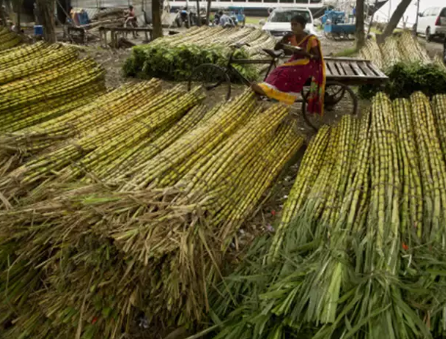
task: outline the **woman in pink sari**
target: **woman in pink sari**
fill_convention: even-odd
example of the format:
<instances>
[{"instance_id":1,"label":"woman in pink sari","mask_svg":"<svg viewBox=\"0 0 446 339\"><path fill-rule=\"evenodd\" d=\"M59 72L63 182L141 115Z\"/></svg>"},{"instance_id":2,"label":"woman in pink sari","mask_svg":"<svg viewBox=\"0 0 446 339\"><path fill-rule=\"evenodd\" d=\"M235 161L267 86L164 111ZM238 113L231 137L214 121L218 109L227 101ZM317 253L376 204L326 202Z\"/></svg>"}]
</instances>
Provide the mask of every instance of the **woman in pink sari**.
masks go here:
<instances>
[{"instance_id":1,"label":"woman in pink sari","mask_svg":"<svg viewBox=\"0 0 446 339\"><path fill-rule=\"evenodd\" d=\"M252 84L252 89L259 94L284 103L290 105L295 102L307 81L311 78L310 92L307 98L308 112L322 114L325 90L325 65L319 40L313 35L309 35L304 31L306 24L306 19L302 16L297 15L291 19L291 25L292 33L286 36L276 45L275 50L283 49L285 45L291 45L299 48L288 61L275 69L267 78L265 82Z\"/></svg>"}]
</instances>

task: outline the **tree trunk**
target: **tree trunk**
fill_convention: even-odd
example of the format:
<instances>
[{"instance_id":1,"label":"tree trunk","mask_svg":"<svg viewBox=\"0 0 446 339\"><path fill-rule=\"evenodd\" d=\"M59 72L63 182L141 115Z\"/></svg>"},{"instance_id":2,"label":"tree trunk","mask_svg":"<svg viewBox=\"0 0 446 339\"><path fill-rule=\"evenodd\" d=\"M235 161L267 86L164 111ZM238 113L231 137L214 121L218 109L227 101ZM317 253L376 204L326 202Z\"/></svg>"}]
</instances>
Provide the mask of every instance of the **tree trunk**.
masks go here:
<instances>
[{"instance_id":1,"label":"tree trunk","mask_svg":"<svg viewBox=\"0 0 446 339\"><path fill-rule=\"evenodd\" d=\"M40 24L43 26L44 40L48 42L52 43L56 42L55 25L55 6L54 8L55 3L54 0L37 0L37 7L39 15Z\"/></svg>"},{"instance_id":2,"label":"tree trunk","mask_svg":"<svg viewBox=\"0 0 446 339\"><path fill-rule=\"evenodd\" d=\"M401 0L398 6L392 15L383 33L380 37L381 42L383 42L387 37L391 35L397 26L411 2L411 0Z\"/></svg>"},{"instance_id":3,"label":"tree trunk","mask_svg":"<svg viewBox=\"0 0 446 339\"><path fill-rule=\"evenodd\" d=\"M356 49L359 51L365 44L364 22L364 0L356 0Z\"/></svg>"},{"instance_id":4,"label":"tree trunk","mask_svg":"<svg viewBox=\"0 0 446 339\"><path fill-rule=\"evenodd\" d=\"M152 0L152 23L153 27L152 36L152 40L154 40L158 38L163 36L162 26L161 19L161 9L160 11L161 5L161 0Z\"/></svg>"},{"instance_id":5,"label":"tree trunk","mask_svg":"<svg viewBox=\"0 0 446 339\"><path fill-rule=\"evenodd\" d=\"M20 32L21 28L21 12L23 0L16 0L13 5L15 8L16 15L15 30L16 32Z\"/></svg>"},{"instance_id":6,"label":"tree trunk","mask_svg":"<svg viewBox=\"0 0 446 339\"><path fill-rule=\"evenodd\" d=\"M200 7L200 0L198 0L196 1L197 7L197 25L200 26L201 26L201 22Z\"/></svg>"},{"instance_id":7,"label":"tree trunk","mask_svg":"<svg viewBox=\"0 0 446 339\"><path fill-rule=\"evenodd\" d=\"M206 25L209 26L210 22L210 16L211 8L211 4L212 0L207 0L207 4L206 21Z\"/></svg>"},{"instance_id":8,"label":"tree trunk","mask_svg":"<svg viewBox=\"0 0 446 339\"><path fill-rule=\"evenodd\" d=\"M0 0L0 18L2 21L2 25L6 27L7 26L7 22L5 10L3 9L3 5L4 1L2 0Z\"/></svg>"}]
</instances>

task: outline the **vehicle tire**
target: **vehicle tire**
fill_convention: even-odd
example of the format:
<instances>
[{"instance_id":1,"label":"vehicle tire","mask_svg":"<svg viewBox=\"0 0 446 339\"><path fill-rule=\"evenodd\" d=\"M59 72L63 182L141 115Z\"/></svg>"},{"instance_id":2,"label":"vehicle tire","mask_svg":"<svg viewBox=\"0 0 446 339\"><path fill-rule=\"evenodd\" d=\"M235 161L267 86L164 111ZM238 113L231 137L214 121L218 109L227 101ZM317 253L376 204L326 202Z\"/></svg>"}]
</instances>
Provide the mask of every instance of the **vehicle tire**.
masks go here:
<instances>
[{"instance_id":1,"label":"vehicle tire","mask_svg":"<svg viewBox=\"0 0 446 339\"><path fill-rule=\"evenodd\" d=\"M193 70L191 75L188 80L188 90L190 91L194 85L201 85L205 91L209 91L214 89L220 86L223 86L223 92L226 92L225 95L226 100L229 100L231 95L231 81L226 69L222 67L218 66L214 64L203 64L193 69Z\"/></svg>"},{"instance_id":2,"label":"vehicle tire","mask_svg":"<svg viewBox=\"0 0 446 339\"><path fill-rule=\"evenodd\" d=\"M181 23L181 19L177 19L175 20L178 28L181 28L182 24Z\"/></svg>"},{"instance_id":3,"label":"vehicle tire","mask_svg":"<svg viewBox=\"0 0 446 339\"><path fill-rule=\"evenodd\" d=\"M429 26L426 30L425 37L426 35L426 41L430 42L432 39L432 37L430 28Z\"/></svg>"}]
</instances>

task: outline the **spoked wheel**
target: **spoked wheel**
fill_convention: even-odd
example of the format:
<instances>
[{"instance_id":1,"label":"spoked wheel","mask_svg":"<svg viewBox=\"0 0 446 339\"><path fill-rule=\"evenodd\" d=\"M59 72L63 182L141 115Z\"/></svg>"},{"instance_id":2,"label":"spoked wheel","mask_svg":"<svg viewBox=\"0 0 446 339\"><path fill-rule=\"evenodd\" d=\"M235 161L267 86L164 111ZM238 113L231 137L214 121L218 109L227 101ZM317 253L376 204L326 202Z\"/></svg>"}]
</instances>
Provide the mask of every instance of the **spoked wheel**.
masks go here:
<instances>
[{"instance_id":1,"label":"spoked wheel","mask_svg":"<svg viewBox=\"0 0 446 339\"><path fill-rule=\"evenodd\" d=\"M332 85L327 84L326 86L325 93L324 101L326 107L332 107L341 101L345 95L346 90L344 86L337 85L335 84L330 84Z\"/></svg>"},{"instance_id":2,"label":"spoked wheel","mask_svg":"<svg viewBox=\"0 0 446 339\"><path fill-rule=\"evenodd\" d=\"M349 112L353 115L357 115L358 103L358 99L356 95L351 88L344 84L336 81L329 81L326 83L326 94L324 100L324 104L327 105L326 99L331 100L331 105L335 105L341 102L346 105L351 106L351 111ZM302 92L303 101L302 104L302 111L303 117L306 123L312 128L316 131L319 129L312 123L308 117L307 110L307 101L309 92L306 93ZM345 109L342 110L345 112ZM329 90L329 94L327 94Z\"/></svg>"},{"instance_id":3,"label":"spoked wheel","mask_svg":"<svg viewBox=\"0 0 446 339\"><path fill-rule=\"evenodd\" d=\"M188 90L191 90L194 85L199 85L203 87L206 91L210 91L215 89L220 86L224 86L223 90L226 91L226 100L229 100L231 93L231 84L229 76L224 68L213 64L202 64L194 69L188 81Z\"/></svg>"}]
</instances>

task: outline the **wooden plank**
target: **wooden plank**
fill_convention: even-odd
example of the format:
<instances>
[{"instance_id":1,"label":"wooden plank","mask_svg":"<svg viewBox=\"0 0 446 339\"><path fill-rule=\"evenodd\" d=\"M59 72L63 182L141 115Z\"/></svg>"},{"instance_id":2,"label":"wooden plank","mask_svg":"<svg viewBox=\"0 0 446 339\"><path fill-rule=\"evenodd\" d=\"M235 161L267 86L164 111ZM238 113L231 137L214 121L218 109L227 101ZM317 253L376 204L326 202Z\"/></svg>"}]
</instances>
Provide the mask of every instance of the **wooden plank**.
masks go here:
<instances>
[{"instance_id":1,"label":"wooden plank","mask_svg":"<svg viewBox=\"0 0 446 339\"><path fill-rule=\"evenodd\" d=\"M352 62L351 65L352 68L355 72L357 76L361 76L361 77L365 76L365 75L355 62Z\"/></svg>"},{"instance_id":2,"label":"wooden plank","mask_svg":"<svg viewBox=\"0 0 446 339\"><path fill-rule=\"evenodd\" d=\"M339 73L336 68L335 64L332 62L327 62L326 64L329 69L330 69L331 73L332 74L336 76L340 75L339 74Z\"/></svg>"},{"instance_id":3,"label":"wooden plank","mask_svg":"<svg viewBox=\"0 0 446 339\"><path fill-rule=\"evenodd\" d=\"M369 68L373 70L376 75L382 78L387 78L387 76L374 64L372 63L374 62L369 62L368 65Z\"/></svg>"},{"instance_id":4,"label":"wooden plank","mask_svg":"<svg viewBox=\"0 0 446 339\"><path fill-rule=\"evenodd\" d=\"M342 62L343 68L346 73L346 75L351 76L356 76L350 65L350 63L344 62Z\"/></svg>"},{"instance_id":5,"label":"wooden plank","mask_svg":"<svg viewBox=\"0 0 446 339\"><path fill-rule=\"evenodd\" d=\"M324 57L324 60L327 61L350 61L348 62L355 61L366 61L366 59L353 58L345 57Z\"/></svg>"},{"instance_id":6,"label":"wooden plank","mask_svg":"<svg viewBox=\"0 0 446 339\"><path fill-rule=\"evenodd\" d=\"M342 65L342 63L338 62L335 63L335 64L337 68L340 75L346 75L346 73L343 68Z\"/></svg>"},{"instance_id":7,"label":"wooden plank","mask_svg":"<svg viewBox=\"0 0 446 339\"><path fill-rule=\"evenodd\" d=\"M365 74L369 77L374 77L376 76L372 70L367 67L367 63L363 62L359 63L356 63L363 72Z\"/></svg>"},{"instance_id":8,"label":"wooden plank","mask_svg":"<svg viewBox=\"0 0 446 339\"><path fill-rule=\"evenodd\" d=\"M326 64L326 76L331 76L332 75L327 63Z\"/></svg>"}]
</instances>

